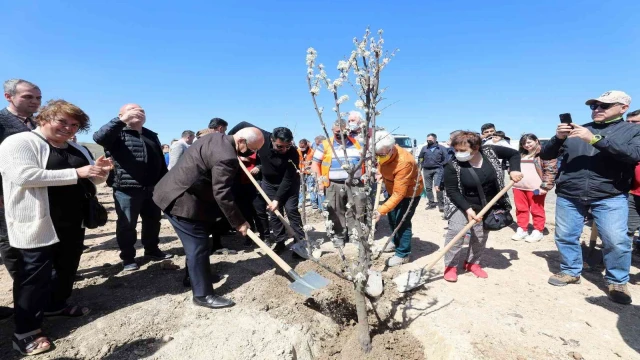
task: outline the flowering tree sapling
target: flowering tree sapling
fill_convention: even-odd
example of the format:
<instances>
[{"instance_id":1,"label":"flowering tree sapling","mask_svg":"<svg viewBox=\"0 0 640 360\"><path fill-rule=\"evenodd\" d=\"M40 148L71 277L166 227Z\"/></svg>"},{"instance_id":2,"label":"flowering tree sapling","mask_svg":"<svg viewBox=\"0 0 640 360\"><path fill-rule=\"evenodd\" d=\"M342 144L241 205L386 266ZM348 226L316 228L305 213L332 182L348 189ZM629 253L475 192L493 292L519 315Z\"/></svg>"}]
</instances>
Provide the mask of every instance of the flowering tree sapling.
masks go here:
<instances>
[{"instance_id":1,"label":"flowering tree sapling","mask_svg":"<svg viewBox=\"0 0 640 360\"><path fill-rule=\"evenodd\" d=\"M355 198L362 196L368 198L372 191L374 166L371 140L375 139L376 117L381 114L378 105L382 100L381 94L385 91L380 88L380 73L387 66L397 50L392 52L383 51L383 30L378 30L378 38L372 37L368 27L361 39L353 38L354 48L348 59L339 61L337 67L339 75L332 81L327 74L324 65L316 63L317 53L315 49L309 48L306 55L307 73L307 82L314 106L327 139L331 140L324 121L324 109L318 105L318 96L322 88L326 88L333 99L333 110L337 121L346 118L347 114L340 111L341 106L350 100L348 95L339 95L339 91L346 82L354 89L357 97L354 105L365 113L365 119L360 125L363 136L360 159L357 164L351 163L348 159L345 141L346 128L342 128L337 141L342 144L337 153L332 144L324 151L332 151L332 157L340 161L344 170L349 174L345 182L348 201L346 205L346 215L347 221L357 225L354 229L349 229L349 241L358 244L358 256L349 263L342 251L342 246L333 230L333 224L326 209L323 213L325 217L327 235L333 240L342 260L347 279L353 282L359 329L358 335L363 351L368 353L371 349L371 343L365 298L365 290L371 265L373 238L370 234L374 230L370 226L373 214L372 204L369 200L363 214L355 205ZM354 174L365 166L362 179L355 179ZM350 81L349 75L354 76L355 82ZM364 181L364 186L360 186L360 181ZM369 128L374 132L369 135Z\"/></svg>"}]
</instances>

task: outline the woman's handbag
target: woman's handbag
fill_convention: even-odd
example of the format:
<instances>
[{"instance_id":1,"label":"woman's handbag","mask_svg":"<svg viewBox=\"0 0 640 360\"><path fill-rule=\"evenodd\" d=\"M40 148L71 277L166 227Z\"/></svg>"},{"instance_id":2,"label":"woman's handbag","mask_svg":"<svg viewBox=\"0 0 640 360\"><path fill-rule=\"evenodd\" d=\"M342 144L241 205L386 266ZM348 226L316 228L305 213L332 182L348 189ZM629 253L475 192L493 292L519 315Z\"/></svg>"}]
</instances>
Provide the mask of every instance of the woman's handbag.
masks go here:
<instances>
[{"instance_id":1,"label":"woman's handbag","mask_svg":"<svg viewBox=\"0 0 640 360\"><path fill-rule=\"evenodd\" d=\"M483 228L490 231L499 230L506 227L510 225L514 222L513 218L508 210L502 208L495 204L486 214L483 220ZM482 203L483 207L487 205L486 197L483 190L482 185L475 171L470 168L467 168L474 179L477 185L478 193Z\"/></svg>"},{"instance_id":2,"label":"woman's handbag","mask_svg":"<svg viewBox=\"0 0 640 360\"><path fill-rule=\"evenodd\" d=\"M97 190L94 184L90 181L86 179L79 179L85 191L85 197L87 198L86 207L83 212L83 226L90 229L94 229L105 225L108 219L108 214L106 209L99 201L96 196Z\"/></svg>"}]
</instances>

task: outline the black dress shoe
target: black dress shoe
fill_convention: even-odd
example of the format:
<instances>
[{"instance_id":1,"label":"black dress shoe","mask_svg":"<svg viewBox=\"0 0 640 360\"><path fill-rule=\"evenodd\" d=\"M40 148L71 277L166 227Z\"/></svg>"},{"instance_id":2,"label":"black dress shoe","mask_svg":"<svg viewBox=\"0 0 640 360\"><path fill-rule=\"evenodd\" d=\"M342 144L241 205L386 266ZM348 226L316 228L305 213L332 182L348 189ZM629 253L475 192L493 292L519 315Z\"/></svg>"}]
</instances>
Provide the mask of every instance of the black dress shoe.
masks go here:
<instances>
[{"instance_id":1,"label":"black dress shoe","mask_svg":"<svg viewBox=\"0 0 640 360\"><path fill-rule=\"evenodd\" d=\"M284 241L281 241L276 243L272 250L277 254L281 253L282 252L286 249L286 246Z\"/></svg>"},{"instance_id":2,"label":"black dress shoe","mask_svg":"<svg viewBox=\"0 0 640 360\"><path fill-rule=\"evenodd\" d=\"M160 261L170 259L174 257L172 256L174 255L165 253L158 249L158 250L150 252L145 252L145 253L144 257L151 260L156 261Z\"/></svg>"},{"instance_id":3,"label":"black dress shoe","mask_svg":"<svg viewBox=\"0 0 640 360\"><path fill-rule=\"evenodd\" d=\"M216 295L208 295L204 297L193 297L193 303L197 305L214 309L224 308L233 306L236 304L232 300Z\"/></svg>"}]
</instances>

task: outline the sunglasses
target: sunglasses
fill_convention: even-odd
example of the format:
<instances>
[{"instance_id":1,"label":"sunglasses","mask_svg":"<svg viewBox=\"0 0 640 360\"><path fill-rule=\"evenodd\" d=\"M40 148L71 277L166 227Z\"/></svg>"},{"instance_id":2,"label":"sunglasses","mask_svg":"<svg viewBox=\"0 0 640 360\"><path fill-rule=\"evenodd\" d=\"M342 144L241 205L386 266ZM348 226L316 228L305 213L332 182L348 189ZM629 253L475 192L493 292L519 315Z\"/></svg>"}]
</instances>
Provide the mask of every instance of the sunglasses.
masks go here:
<instances>
[{"instance_id":1,"label":"sunglasses","mask_svg":"<svg viewBox=\"0 0 640 360\"><path fill-rule=\"evenodd\" d=\"M275 148L279 150L286 150L290 149L293 145L291 144L285 145L281 145L277 144L274 142L272 142Z\"/></svg>"},{"instance_id":2,"label":"sunglasses","mask_svg":"<svg viewBox=\"0 0 640 360\"><path fill-rule=\"evenodd\" d=\"M590 109L595 111L596 110L599 108L603 110L606 110L612 107L613 106L618 105L618 103L593 103L595 104L590 104L589 107Z\"/></svg>"}]
</instances>

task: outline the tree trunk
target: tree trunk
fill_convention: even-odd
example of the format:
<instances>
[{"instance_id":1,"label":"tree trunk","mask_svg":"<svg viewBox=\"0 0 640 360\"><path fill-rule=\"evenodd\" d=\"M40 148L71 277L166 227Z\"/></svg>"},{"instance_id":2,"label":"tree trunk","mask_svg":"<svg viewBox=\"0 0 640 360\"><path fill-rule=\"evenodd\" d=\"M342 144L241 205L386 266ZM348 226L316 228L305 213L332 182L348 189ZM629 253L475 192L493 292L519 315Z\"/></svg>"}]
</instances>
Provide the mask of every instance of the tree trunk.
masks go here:
<instances>
[{"instance_id":1,"label":"tree trunk","mask_svg":"<svg viewBox=\"0 0 640 360\"><path fill-rule=\"evenodd\" d=\"M364 353L368 353L372 350L369 328L367 311L365 297L365 284L358 282L354 291L356 308L357 312L358 322L358 340Z\"/></svg>"}]
</instances>

